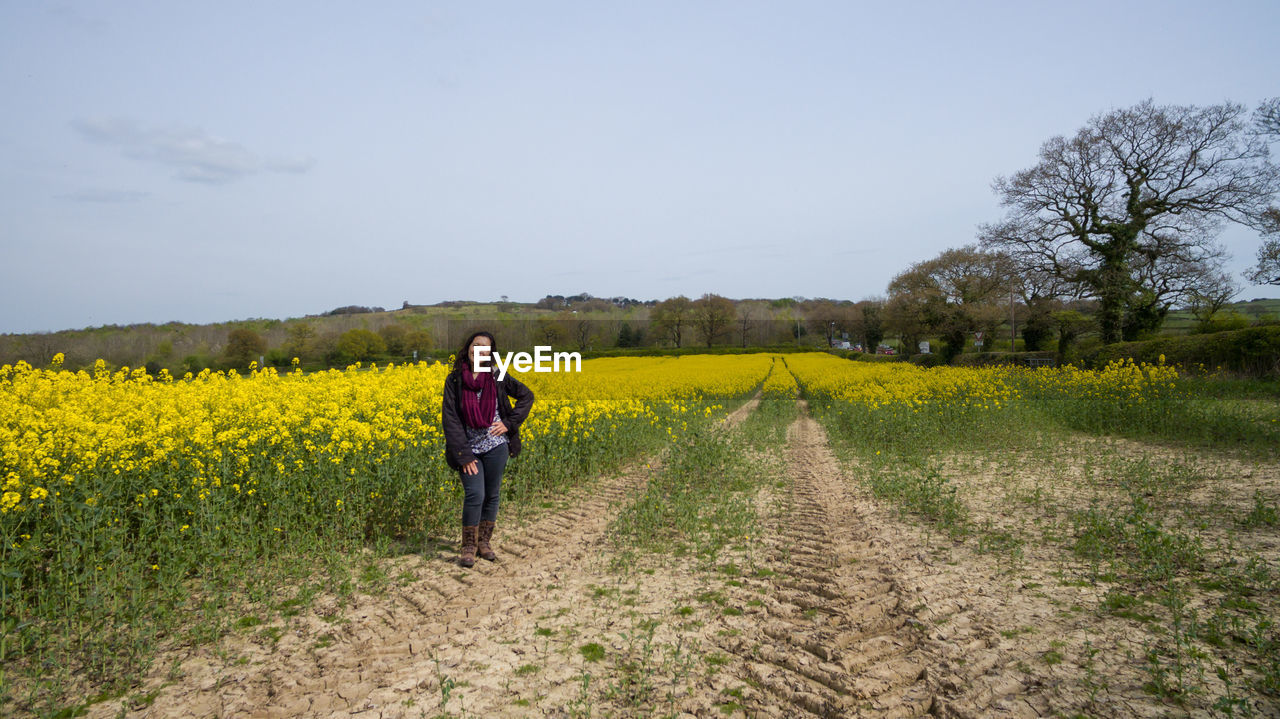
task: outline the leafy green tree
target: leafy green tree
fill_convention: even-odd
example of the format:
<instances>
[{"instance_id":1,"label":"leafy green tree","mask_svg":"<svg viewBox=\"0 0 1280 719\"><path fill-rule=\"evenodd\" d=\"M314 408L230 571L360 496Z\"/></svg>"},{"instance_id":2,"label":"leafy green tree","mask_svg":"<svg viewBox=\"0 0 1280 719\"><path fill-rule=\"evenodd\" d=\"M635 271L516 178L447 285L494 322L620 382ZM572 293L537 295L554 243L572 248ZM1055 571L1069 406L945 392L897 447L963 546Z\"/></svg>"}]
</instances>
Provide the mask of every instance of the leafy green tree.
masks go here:
<instances>
[{"instance_id":1,"label":"leafy green tree","mask_svg":"<svg viewBox=\"0 0 1280 719\"><path fill-rule=\"evenodd\" d=\"M402 346L403 354L407 356L411 355L415 352L418 352L420 356L434 346L431 335L425 330L421 329L415 329L408 332L403 339Z\"/></svg>"},{"instance_id":2,"label":"leafy green tree","mask_svg":"<svg viewBox=\"0 0 1280 719\"><path fill-rule=\"evenodd\" d=\"M638 346L638 337L631 328L629 323L624 322L619 329L616 346L622 348Z\"/></svg>"},{"instance_id":3,"label":"leafy green tree","mask_svg":"<svg viewBox=\"0 0 1280 719\"><path fill-rule=\"evenodd\" d=\"M860 334L863 341L864 350L869 353L874 353L884 337L884 322L883 318L884 302L877 300L868 300L858 303L858 309L861 319L861 330Z\"/></svg>"},{"instance_id":4,"label":"leafy green tree","mask_svg":"<svg viewBox=\"0 0 1280 719\"><path fill-rule=\"evenodd\" d=\"M1041 351L1052 337L1056 330L1053 314L1052 300L1048 298L1037 297L1030 300L1028 304L1028 315L1021 332L1026 351Z\"/></svg>"},{"instance_id":5,"label":"leafy green tree","mask_svg":"<svg viewBox=\"0 0 1280 719\"><path fill-rule=\"evenodd\" d=\"M963 350L967 337L974 329L991 324L990 317L998 315L992 308L1016 280L1008 257L1002 253L981 251L975 245L945 250L934 258L916 263L893 279L889 286L892 310L890 314L898 324L901 334L919 336L913 332L903 332L904 328L919 324L919 330L937 334L943 338L942 359L948 362ZM913 343L907 349L912 352L916 347Z\"/></svg>"},{"instance_id":6,"label":"leafy green tree","mask_svg":"<svg viewBox=\"0 0 1280 719\"><path fill-rule=\"evenodd\" d=\"M301 359L309 359L316 350L316 333L314 328L309 322L301 321L288 325L287 336L283 349L290 359L297 357Z\"/></svg>"},{"instance_id":7,"label":"leafy green tree","mask_svg":"<svg viewBox=\"0 0 1280 719\"><path fill-rule=\"evenodd\" d=\"M377 359L385 353L387 348L384 340L377 334L369 330L361 328L356 328L343 333L338 340L336 348L336 357L343 362L363 362Z\"/></svg>"},{"instance_id":8,"label":"leafy green tree","mask_svg":"<svg viewBox=\"0 0 1280 719\"><path fill-rule=\"evenodd\" d=\"M1091 327L1093 323L1090 318L1075 310L1062 310L1053 313L1053 320L1057 327L1059 337L1057 350L1059 365L1073 359L1073 351L1075 343L1082 334Z\"/></svg>"},{"instance_id":9,"label":"leafy green tree","mask_svg":"<svg viewBox=\"0 0 1280 719\"><path fill-rule=\"evenodd\" d=\"M241 328L230 331L224 354L224 358L229 366L238 369L247 369L250 363L255 361L266 352L267 342L263 337L253 330Z\"/></svg>"},{"instance_id":10,"label":"leafy green tree","mask_svg":"<svg viewBox=\"0 0 1280 719\"><path fill-rule=\"evenodd\" d=\"M398 323L391 323L378 329L378 335L383 339L385 346L385 351L392 356L402 356L406 354L405 347L405 342L409 332L409 328L402 324Z\"/></svg>"}]
</instances>

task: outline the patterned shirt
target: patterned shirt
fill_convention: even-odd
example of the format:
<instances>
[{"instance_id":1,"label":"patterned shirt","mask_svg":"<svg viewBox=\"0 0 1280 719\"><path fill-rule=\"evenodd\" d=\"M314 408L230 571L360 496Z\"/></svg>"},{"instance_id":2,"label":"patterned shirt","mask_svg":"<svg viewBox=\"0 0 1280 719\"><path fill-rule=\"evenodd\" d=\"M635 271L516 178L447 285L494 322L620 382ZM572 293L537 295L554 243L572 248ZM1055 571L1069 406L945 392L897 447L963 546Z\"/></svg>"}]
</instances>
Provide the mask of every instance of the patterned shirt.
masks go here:
<instances>
[{"instance_id":1,"label":"patterned shirt","mask_svg":"<svg viewBox=\"0 0 1280 719\"><path fill-rule=\"evenodd\" d=\"M488 432L488 427L472 427L464 423L464 427L471 451L476 455L486 452L507 441L507 437L505 433L496 437L490 436ZM492 421L497 422L500 418L496 404ZM475 390L477 398L481 397L482 390Z\"/></svg>"}]
</instances>

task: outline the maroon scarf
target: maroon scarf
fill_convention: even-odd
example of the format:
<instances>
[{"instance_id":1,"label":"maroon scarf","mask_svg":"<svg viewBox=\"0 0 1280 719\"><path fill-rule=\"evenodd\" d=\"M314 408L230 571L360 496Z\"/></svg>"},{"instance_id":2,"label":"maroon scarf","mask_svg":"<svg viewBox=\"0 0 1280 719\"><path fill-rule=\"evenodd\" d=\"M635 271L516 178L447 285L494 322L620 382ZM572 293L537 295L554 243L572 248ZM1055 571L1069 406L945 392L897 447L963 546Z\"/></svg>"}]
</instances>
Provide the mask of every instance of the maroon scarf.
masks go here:
<instances>
[{"instance_id":1,"label":"maroon scarf","mask_svg":"<svg viewBox=\"0 0 1280 719\"><path fill-rule=\"evenodd\" d=\"M473 427L487 427L491 424L497 404L496 391L496 383L491 370L479 374L473 373L468 363L464 363L460 370L463 385L466 389L462 393L461 400L464 420L467 425ZM477 397L474 393L475 390L482 390L481 396Z\"/></svg>"}]
</instances>

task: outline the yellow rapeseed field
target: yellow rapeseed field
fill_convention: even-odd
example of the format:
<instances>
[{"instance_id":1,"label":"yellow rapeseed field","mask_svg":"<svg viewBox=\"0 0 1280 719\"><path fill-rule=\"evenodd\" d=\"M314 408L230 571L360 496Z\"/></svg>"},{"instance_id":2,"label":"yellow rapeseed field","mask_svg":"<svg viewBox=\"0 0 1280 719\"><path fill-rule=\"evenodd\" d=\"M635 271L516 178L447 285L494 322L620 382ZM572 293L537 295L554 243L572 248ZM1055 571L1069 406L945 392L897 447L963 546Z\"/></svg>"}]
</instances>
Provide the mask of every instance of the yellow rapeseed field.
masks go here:
<instances>
[{"instance_id":1,"label":"yellow rapeseed field","mask_svg":"<svg viewBox=\"0 0 1280 719\"><path fill-rule=\"evenodd\" d=\"M155 378L138 369L65 371L59 356L50 368L4 365L0 374L0 656L12 657L78 657L110 673L123 647L138 646L158 614L189 602L194 587L233 587L245 581L245 570L273 556L352 546L352 542L453 534L461 506L461 488L444 461L441 408L445 364L369 366L310 373L269 369ZM611 469L722 413L726 401L744 396L762 383L772 364L768 355L592 359L583 362L581 373L516 373L535 393L535 407L521 429L523 452L510 464L504 483L504 504L513 508Z\"/></svg>"},{"instance_id":2,"label":"yellow rapeseed field","mask_svg":"<svg viewBox=\"0 0 1280 719\"><path fill-rule=\"evenodd\" d=\"M787 362L807 392L835 401L852 403L872 409L917 410L922 407L958 409L973 408L986 410L999 409L1015 399L1087 399L1121 403L1137 403L1176 395L1177 370L1169 366L1136 365L1131 362L1117 362L1097 371L1079 369L1073 366L1053 368L992 367L988 368L944 367L925 369L906 363L852 362L824 353L804 353L789 356Z\"/></svg>"},{"instance_id":3,"label":"yellow rapeseed field","mask_svg":"<svg viewBox=\"0 0 1280 719\"><path fill-rule=\"evenodd\" d=\"M400 460L406 451L425 462L443 458L440 407L446 364L370 367L308 374L255 369L247 374L206 372L176 380L163 373L158 379L127 367L109 374L100 362L95 373L33 368L23 363L0 367L0 459L4 479L0 513L37 516L69 503L99 505L126 493L135 507L185 496L197 502L223 497L259 497L267 485L286 493L299 474L366 475ZM535 391L537 407L521 430L526 446L543 446L554 455L559 444L604 437L639 418L674 432L687 427L689 412L713 413L719 406L703 402L705 398L735 397L758 384L771 365L766 355L746 359L694 356L588 360L582 373L515 373ZM355 498L339 496L321 508L341 510ZM434 468L422 466L408 473L421 474Z\"/></svg>"}]
</instances>

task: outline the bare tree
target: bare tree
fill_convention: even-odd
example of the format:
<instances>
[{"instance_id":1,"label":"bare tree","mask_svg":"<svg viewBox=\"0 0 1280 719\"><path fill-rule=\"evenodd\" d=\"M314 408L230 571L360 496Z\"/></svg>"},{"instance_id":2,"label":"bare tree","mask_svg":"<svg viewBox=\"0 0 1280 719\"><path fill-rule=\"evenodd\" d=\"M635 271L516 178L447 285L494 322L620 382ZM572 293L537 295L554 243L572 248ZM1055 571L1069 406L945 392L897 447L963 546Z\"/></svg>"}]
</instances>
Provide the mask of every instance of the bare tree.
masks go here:
<instances>
[{"instance_id":1,"label":"bare tree","mask_svg":"<svg viewBox=\"0 0 1280 719\"><path fill-rule=\"evenodd\" d=\"M742 347L749 346L748 338L751 326L760 320L764 314L764 309L759 301L744 301L737 304L738 315L737 319L739 339Z\"/></svg>"},{"instance_id":2,"label":"bare tree","mask_svg":"<svg viewBox=\"0 0 1280 719\"><path fill-rule=\"evenodd\" d=\"M920 265L948 301L960 305L974 305L988 303L1008 293L1016 282L1016 272L1011 258L1003 253L982 251L975 245L967 245L963 247L945 250L939 256Z\"/></svg>"},{"instance_id":3,"label":"bare tree","mask_svg":"<svg viewBox=\"0 0 1280 719\"><path fill-rule=\"evenodd\" d=\"M562 344L570 335L569 330L561 321L548 317L539 317L536 321L535 335L543 344L554 346Z\"/></svg>"},{"instance_id":4,"label":"bare tree","mask_svg":"<svg viewBox=\"0 0 1280 719\"><path fill-rule=\"evenodd\" d=\"M657 329L660 334L671 340L675 347L682 347L683 331L691 325L693 304L688 297L681 295L662 301L657 304L651 314L653 326Z\"/></svg>"},{"instance_id":5,"label":"bare tree","mask_svg":"<svg viewBox=\"0 0 1280 719\"><path fill-rule=\"evenodd\" d=\"M1246 273L1246 277L1255 284L1261 284L1280 285L1280 233L1265 239L1258 251L1256 266Z\"/></svg>"},{"instance_id":6,"label":"bare tree","mask_svg":"<svg viewBox=\"0 0 1280 719\"><path fill-rule=\"evenodd\" d=\"M1267 135L1280 138L1280 97L1274 97L1260 103L1259 107L1254 111L1254 131L1262 135Z\"/></svg>"},{"instance_id":7,"label":"bare tree","mask_svg":"<svg viewBox=\"0 0 1280 719\"><path fill-rule=\"evenodd\" d=\"M980 237L984 246L1005 250L1024 265L1085 286L1099 301L1099 324L1104 342L1114 342L1122 337L1126 315L1157 289L1145 285L1136 265L1158 262L1172 247L1191 262L1213 255L1217 248L1207 246L1225 221L1262 229L1267 208L1280 186L1280 169L1269 162L1269 147L1259 134L1247 131L1243 106L1231 103L1208 106L1157 106L1148 100L1138 105L1097 115L1071 139L1055 136L1041 146L1038 165L1009 177L998 177L992 186L1010 212L1003 222L982 227Z\"/></svg>"},{"instance_id":8,"label":"bare tree","mask_svg":"<svg viewBox=\"0 0 1280 719\"><path fill-rule=\"evenodd\" d=\"M1142 333L1157 330L1173 306L1189 301L1193 295L1207 293L1213 294L1223 292L1224 282L1233 287L1222 266L1228 254L1218 243L1206 239L1193 243L1187 243L1177 239L1167 243L1167 237L1157 236L1152 238L1153 252L1139 256L1134 264L1134 277L1139 290L1131 297L1121 333L1125 341L1137 340Z\"/></svg>"},{"instance_id":9,"label":"bare tree","mask_svg":"<svg viewBox=\"0 0 1280 719\"><path fill-rule=\"evenodd\" d=\"M49 364L56 353L64 349L61 345L62 337L55 333L37 333L26 335L23 339L22 347L25 356L35 367Z\"/></svg>"},{"instance_id":10,"label":"bare tree","mask_svg":"<svg viewBox=\"0 0 1280 719\"><path fill-rule=\"evenodd\" d=\"M1187 294L1187 308L1202 327L1207 327L1213 320L1216 314L1240 292L1240 288L1229 274L1217 268L1205 268L1200 280L1194 289Z\"/></svg>"},{"instance_id":11,"label":"bare tree","mask_svg":"<svg viewBox=\"0 0 1280 719\"><path fill-rule=\"evenodd\" d=\"M692 318L699 336L705 343L708 348L729 329L734 320L736 309L729 299L715 294L707 293L693 303Z\"/></svg>"},{"instance_id":12,"label":"bare tree","mask_svg":"<svg viewBox=\"0 0 1280 719\"><path fill-rule=\"evenodd\" d=\"M574 310L562 312L570 328L570 333L580 351L584 351L588 348L592 335L592 328L593 322L585 316L585 311Z\"/></svg>"},{"instance_id":13,"label":"bare tree","mask_svg":"<svg viewBox=\"0 0 1280 719\"><path fill-rule=\"evenodd\" d=\"M1280 207L1271 206L1264 213L1263 242L1257 253L1257 264L1246 273L1245 277L1254 284L1280 285ZM1254 114L1254 130L1269 141L1280 139L1280 96L1262 102Z\"/></svg>"}]
</instances>

